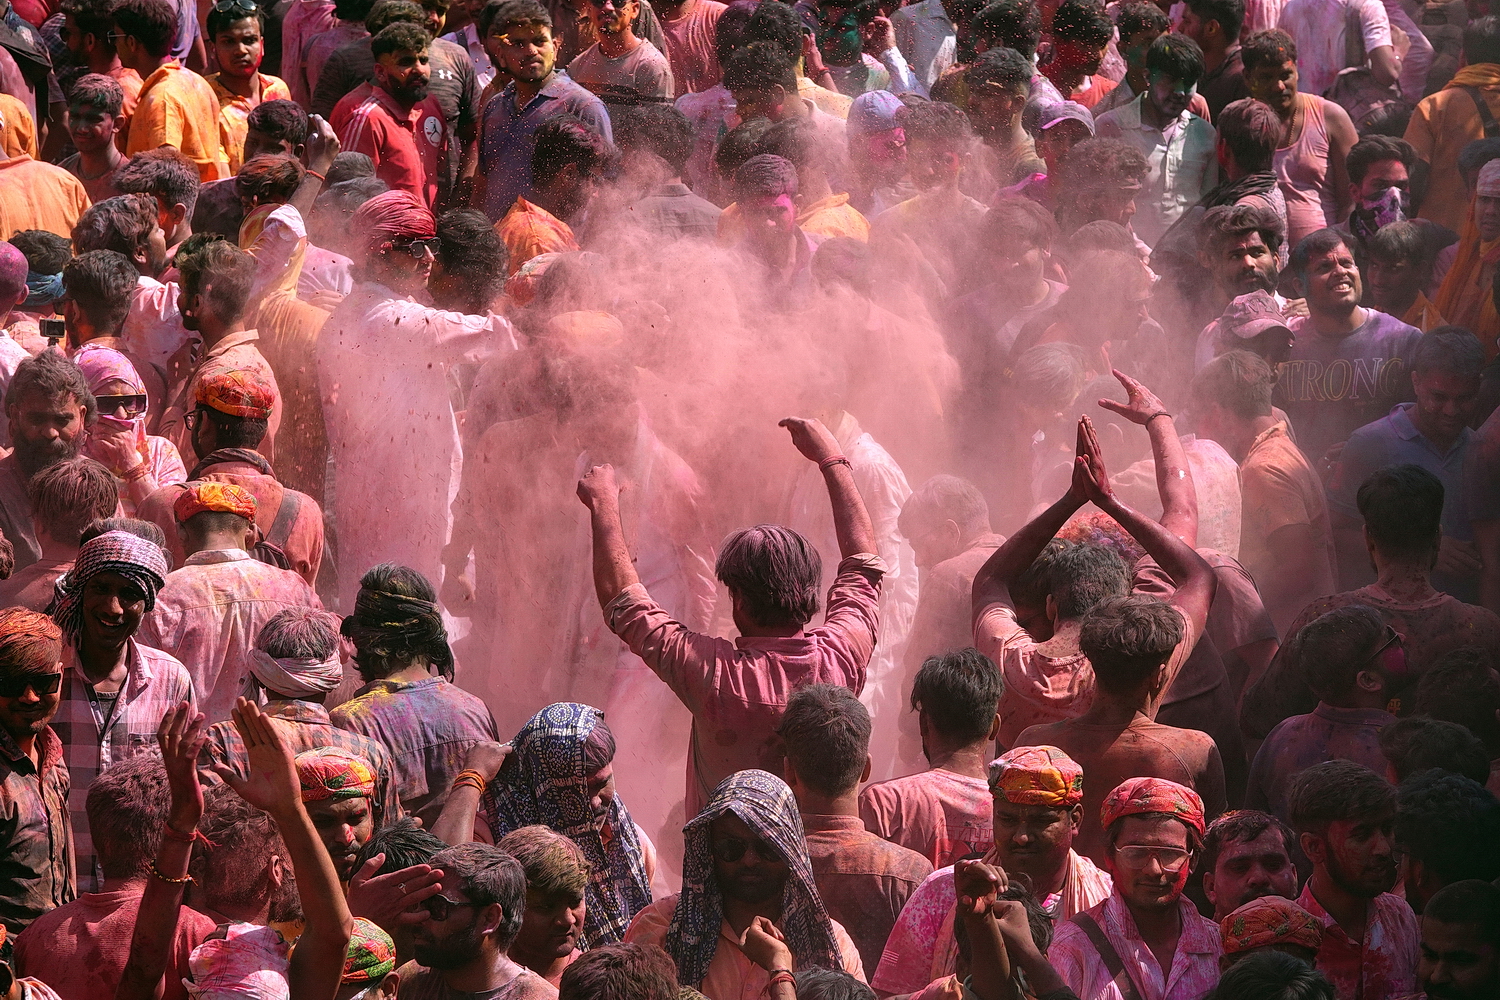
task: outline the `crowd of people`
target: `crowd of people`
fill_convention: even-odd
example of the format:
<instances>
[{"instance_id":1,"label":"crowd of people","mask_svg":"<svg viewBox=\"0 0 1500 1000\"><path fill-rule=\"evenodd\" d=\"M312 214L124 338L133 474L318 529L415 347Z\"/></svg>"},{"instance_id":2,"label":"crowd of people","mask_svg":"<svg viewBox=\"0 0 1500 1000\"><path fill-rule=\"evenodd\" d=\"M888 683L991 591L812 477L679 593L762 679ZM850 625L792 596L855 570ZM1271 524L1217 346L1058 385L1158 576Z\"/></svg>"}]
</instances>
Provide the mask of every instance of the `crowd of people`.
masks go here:
<instances>
[{"instance_id":1,"label":"crowd of people","mask_svg":"<svg viewBox=\"0 0 1500 1000\"><path fill-rule=\"evenodd\" d=\"M0 0L0 997L38 1000L1500 1000L1500 17L1482 0L461 0Z\"/></svg>"}]
</instances>

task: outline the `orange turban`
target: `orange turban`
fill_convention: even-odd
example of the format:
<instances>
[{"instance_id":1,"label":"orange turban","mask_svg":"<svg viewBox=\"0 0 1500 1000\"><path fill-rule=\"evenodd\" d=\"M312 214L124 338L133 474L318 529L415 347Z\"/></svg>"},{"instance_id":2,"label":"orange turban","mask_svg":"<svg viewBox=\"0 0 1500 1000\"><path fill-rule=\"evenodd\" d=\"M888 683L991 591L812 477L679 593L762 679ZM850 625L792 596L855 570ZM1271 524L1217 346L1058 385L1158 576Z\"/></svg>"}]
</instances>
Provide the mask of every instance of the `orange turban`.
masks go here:
<instances>
[{"instance_id":1,"label":"orange turban","mask_svg":"<svg viewBox=\"0 0 1500 1000\"><path fill-rule=\"evenodd\" d=\"M372 768L364 759L337 748L324 747L298 753L294 761L298 774L302 801L306 803L331 799L338 800L363 797L374 798L376 781Z\"/></svg>"},{"instance_id":2,"label":"orange turban","mask_svg":"<svg viewBox=\"0 0 1500 1000\"><path fill-rule=\"evenodd\" d=\"M184 523L196 514L204 512L222 512L236 514L253 522L257 508L254 496L244 488L234 484L211 481L187 483L184 491L174 503L174 515L178 523Z\"/></svg>"},{"instance_id":3,"label":"orange turban","mask_svg":"<svg viewBox=\"0 0 1500 1000\"><path fill-rule=\"evenodd\" d=\"M1205 831L1205 809L1200 796L1192 789L1169 780L1152 777L1137 777L1126 780L1108 794L1101 806L1101 824L1106 830L1121 818L1132 815L1159 813L1171 815L1197 831L1201 837Z\"/></svg>"},{"instance_id":4,"label":"orange turban","mask_svg":"<svg viewBox=\"0 0 1500 1000\"><path fill-rule=\"evenodd\" d=\"M259 373L247 370L237 370L212 375L199 381L196 392L196 402L232 416L255 419L270 418L275 403L275 390Z\"/></svg>"},{"instance_id":5,"label":"orange turban","mask_svg":"<svg viewBox=\"0 0 1500 1000\"><path fill-rule=\"evenodd\" d=\"M1068 809L1083 800L1083 772L1081 767L1059 748L1048 746L1014 748L989 764L989 781L991 790L1015 805L1037 805Z\"/></svg>"},{"instance_id":6,"label":"orange turban","mask_svg":"<svg viewBox=\"0 0 1500 1000\"><path fill-rule=\"evenodd\" d=\"M1234 954L1266 946L1281 944L1299 945L1317 951L1321 946L1325 927L1319 919L1292 901L1279 896L1265 896L1247 902L1225 917L1220 923L1224 953Z\"/></svg>"}]
</instances>

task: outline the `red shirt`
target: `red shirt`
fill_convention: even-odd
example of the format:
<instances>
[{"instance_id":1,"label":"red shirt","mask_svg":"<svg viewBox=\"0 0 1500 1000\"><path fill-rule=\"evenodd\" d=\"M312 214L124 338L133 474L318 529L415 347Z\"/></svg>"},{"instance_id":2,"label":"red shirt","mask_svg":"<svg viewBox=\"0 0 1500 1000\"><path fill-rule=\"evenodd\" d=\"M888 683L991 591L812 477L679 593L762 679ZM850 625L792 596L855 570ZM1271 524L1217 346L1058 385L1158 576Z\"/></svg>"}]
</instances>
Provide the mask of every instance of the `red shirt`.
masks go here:
<instances>
[{"instance_id":1,"label":"red shirt","mask_svg":"<svg viewBox=\"0 0 1500 1000\"><path fill-rule=\"evenodd\" d=\"M429 95L405 113L386 91L366 82L342 98L333 110L330 123L336 132L344 151L364 153L372 158L376 168L376 175L394 189L406 190L422 198L430 208L435 206L439 170L447 150L448 132L441 108L435 97Z\"/></svg>"}]
</instances>

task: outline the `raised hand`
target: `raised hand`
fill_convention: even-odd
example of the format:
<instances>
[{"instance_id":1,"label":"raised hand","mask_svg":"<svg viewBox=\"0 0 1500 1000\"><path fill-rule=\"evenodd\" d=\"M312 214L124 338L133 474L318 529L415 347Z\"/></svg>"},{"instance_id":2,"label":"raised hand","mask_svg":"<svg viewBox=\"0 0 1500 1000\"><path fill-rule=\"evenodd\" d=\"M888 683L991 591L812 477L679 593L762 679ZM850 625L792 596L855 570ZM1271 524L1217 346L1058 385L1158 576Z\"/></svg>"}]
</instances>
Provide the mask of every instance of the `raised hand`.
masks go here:
<instances>
[{"instance_id":1,"label":"raised hand","mask_svg":"<svg viewBox=\"0 0 1500 1000\"><path fill-rule=\"evenodd\" d=\"M309 115L308 128L303 157L306 168L321 174L326 174L341 149L341 144L334 130L328 122L318 115Z\"/></svg>"},{"instance_id":2,"label":"raised hand","mask_svg":"<svg viewBox=\"0 0 1500 1000\"><path fill-rule=\"evenodd\" d=\"M157 739L162 755L171 795L171 805L168 822L174 830L184 834L193 834L205 808L197 767L197 759L205 738L204 715L194 711L190 703L183 701L165 713L158 729Z\"/></svg>"},{"instance_id":3,"label":"raised hand","mask_svg":"<svg viewBox=\"0 0 1500 1000\"><path fill-rule=\"evenodd\" d=\"M991 865L979 860L960 860L954 865L954 888L961 911L966 911L972 915L978 915L993 904L998 894L1008 888L1008 878L1003 868L997 865Z\"/></svg>"},{"instance_id":4,"label":"raised hand","mask_svg":"<svg viewBox=\"0 0 1500 1000\"><path fill-rule=\"evenodd\" d=\"M813 462L821 462L840 453L840 447L836 439L819 420L812 418L789 417L779 421L778 426L785 428L790 432L793 443L804 457Z\"/></svg>"},{"instance_id":5,"label":"raised hand","mask_svg":"<svg viewBox=\"0 0 1500 1000\"><path fill-rule=\"evenodd\" d=\"M764 916L756 916L746 929L739 942L742 952L765 971L793 970L793 957L781 931L774 923Z\"/></svg>"},{"instance_id":6,"label":"raised hand","mask_svg":"<svg viewBox=\"0 0 1500 1000\"><path fill-rule=\"evenodd\" d=\"M350 880L347 898L351 915L364 917L386 928L398 925L415 925L426 919L426 910L417 905L440 893L443 871L427 865L418 865L382 875L376 875L387 857L382 853L371 857Z\"/></svg>"},{"instance_id":7,"label":"raised hand","mask_svg":"<svg viewBox=\"0 0 1500 1000\"><path fill-rule=\"evenodd\" d=\"M1115 500L1111 483L1103 459L1102 448L1091 420L1087 415L1080 417L1078 454L1075 458L1075 482L1079 483L1086 499L1102 509Z\"/></svg>"},{"instance_id":8,"label":"raised hand","mask_svg":"<svg viewBox=\"0 0 1500 1000\"><path fill-rule=\"evenodd\" d=\"M602 503L614 503L618 501L619 488L612 465L605 464L591 467L577 485L577 494L582 503L592 511L597 511Z\"/></svg>"},{"instance_id":9,"label":"raised hand","mask_svg":"<svg viewBox=\"0 0 1500 1000\"><path fill-rule=\"evenodd\" d=\"M288 809L300 807L300 787L291 751L270 717L263 714L256 704L240 696L232 713L233 723L246 747L248 758L248 777L241 778L225 765L215 763L214 768L216 773L250 804L273 815Z\"/></svg>"},{"instance_id":10,"label":"raised hand","mask_svg":"<svg viewBox=\"0 0 1500 1000\"><path fill-rule=\"evenodd\" d=\"M1144 426L1154 416L1166 413L1166 408L1159 398L1141 383L1117 370L1112 370L1112 374L1124 387L1128 396L1128 402L1124 404L1108 399L1101 398L1098 402L1099 406L1121 415L1132 422Z\"/></svg>"},{"instance_id":11,"label":"raised hand","mask_svg":"<svg viewBox=\"0 0 1500 1000\"><path fill-rule=\"evenodd\" d=\"M498 774L504 762L514 750L511 743L497 743L489 741L482 741L472 746L465 759L465 768L477 771L485 777L487 781L493 781Z\"/></svg>"}]
</instances>

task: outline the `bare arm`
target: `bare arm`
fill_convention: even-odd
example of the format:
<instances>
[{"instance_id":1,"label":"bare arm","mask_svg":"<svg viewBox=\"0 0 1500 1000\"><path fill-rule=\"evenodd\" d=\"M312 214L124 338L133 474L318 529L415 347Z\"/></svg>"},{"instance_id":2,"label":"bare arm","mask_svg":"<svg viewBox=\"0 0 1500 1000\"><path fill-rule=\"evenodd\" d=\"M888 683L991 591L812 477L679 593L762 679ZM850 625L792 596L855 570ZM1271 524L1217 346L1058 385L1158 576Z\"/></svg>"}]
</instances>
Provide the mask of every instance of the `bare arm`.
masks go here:
<instances>
[{"instance_id":1,"label":"bare arm","mask_svg":"<svg viewBox=\"0 0 1500 1000\"><path fill-rule=\"evenodd\" d=\"M827 462L841 457L838 442L818 420L790 417L778 424L790 432L793 442L804 457L820 465L830 497L841 558L862 554L874 554L878 552L873 526L853 477L852 469L847 462Z\"/></svg>"},{"instance_id":2,"label":"bare arm","mask_svg":"<svg viewBox=\"0 0 1500 1000\"><path fill-rule=\"evenodd\" d=\"M1353 205L1346 168L1346 158L1351 148L1358 140L1358 134L1347 112L1339 105L1325 100L1323 104L1329 138L1329 169L1328 182L1334 196L1337 220L1347 219Z\"/></svg>"},{"instance_id":3,"label":"bare arm","mask_svg":"<svg viewBox=\"0 0 1500 1000\"><path fill-rule=\"evenodd\" d=\"M468 843L474 839L474 830L483 792L467 783L449 790L442 812L432 827L432 834L450 846ZM465 759L465 770L476 770L484 779L487 784L494 781L511 749L511 745L484 742L474 745Z\"/></svg>"},{"instance_id":4,"label":"bare arm","mask_svg":"<svg viewBox=\"0 0 1500 1000\"><path fill-rule=\"evenodd\" d=\"M1190 467L1174 424L1173 418L1159 398L1140 382L1114 369L1113 374L1126 389L1130 401L1125 404L1106 399L1099 399L1099 406L1117 413L1146 428L1150 439L1159 495L1163 506L1163 512L1160 523L1190 547L1196 547L1198 527L1198 504Z\"/></svg>"},{"instance_id":5,"label":"bare arm","mask_svg":"<svg viewBox=\"0 0 1500 1000\"><path fill-rule=\"evenodd\" d=\"M975 861L961 860L956 863L954 871L954 887L957 900L957 919L963 921L970 945L970 974L972 990L983 1000L1022 1000L1013 973L1012 964L999 923L992 909L998 901L997 894L1005 888L1006 877L1002 868Z\"/></svg>"},{"instance_id":6,"label":"bare arm","mask_svg":"<svg viewBox=\"0 0 1500 1000\"><path fill-rule=\"evenodd\" d=\"M1374 78L1380 85L1388 87L1394 84L1399 80L1401 69L1401 61L1393 46L1381 46L1368 54L1371 71Z\"/></svg>"},{"instance_id":7,"label":"bare arm","mask_svg":"<svg viewBox=\"0 0 1500 1000\"><path fill-rule=\"evenodd\" d=\"M593 573L597 598L604 609L626 589L640 583L625 538L619 510L619 488L611 465L593 466L578 484L578 496L590 510L593 541Z\"/></svg>"},{"instance_id":8,"label":"bare arm","mask_svg":"<svg viewBox=\"0 0 1500 1000\"><path fill-rule=\"evenodd\" d=\"M794 959L781 931L774 923L764 916L756 916L739 939L742 952L765 971L773 976L778 972L791 972L794 967ZM767 993L771 1000L796 1000L795 983L782 978L768 986Z\"/></svg>"},{"instance_id":9,"label":"bare arm","mask_svg":"<svg viewBox=\"0 0 1500 1000\"><path fill-rule=\"evenodd\" d=\"M313 115L309 117L308 137L304 149L303 160L308 172L288 203L296 208L304 220L309 218L316 199L323 188L323 175L327 173L340 149L339 140L329 124L321 116Z\"/></svg>"}]
</instances>

